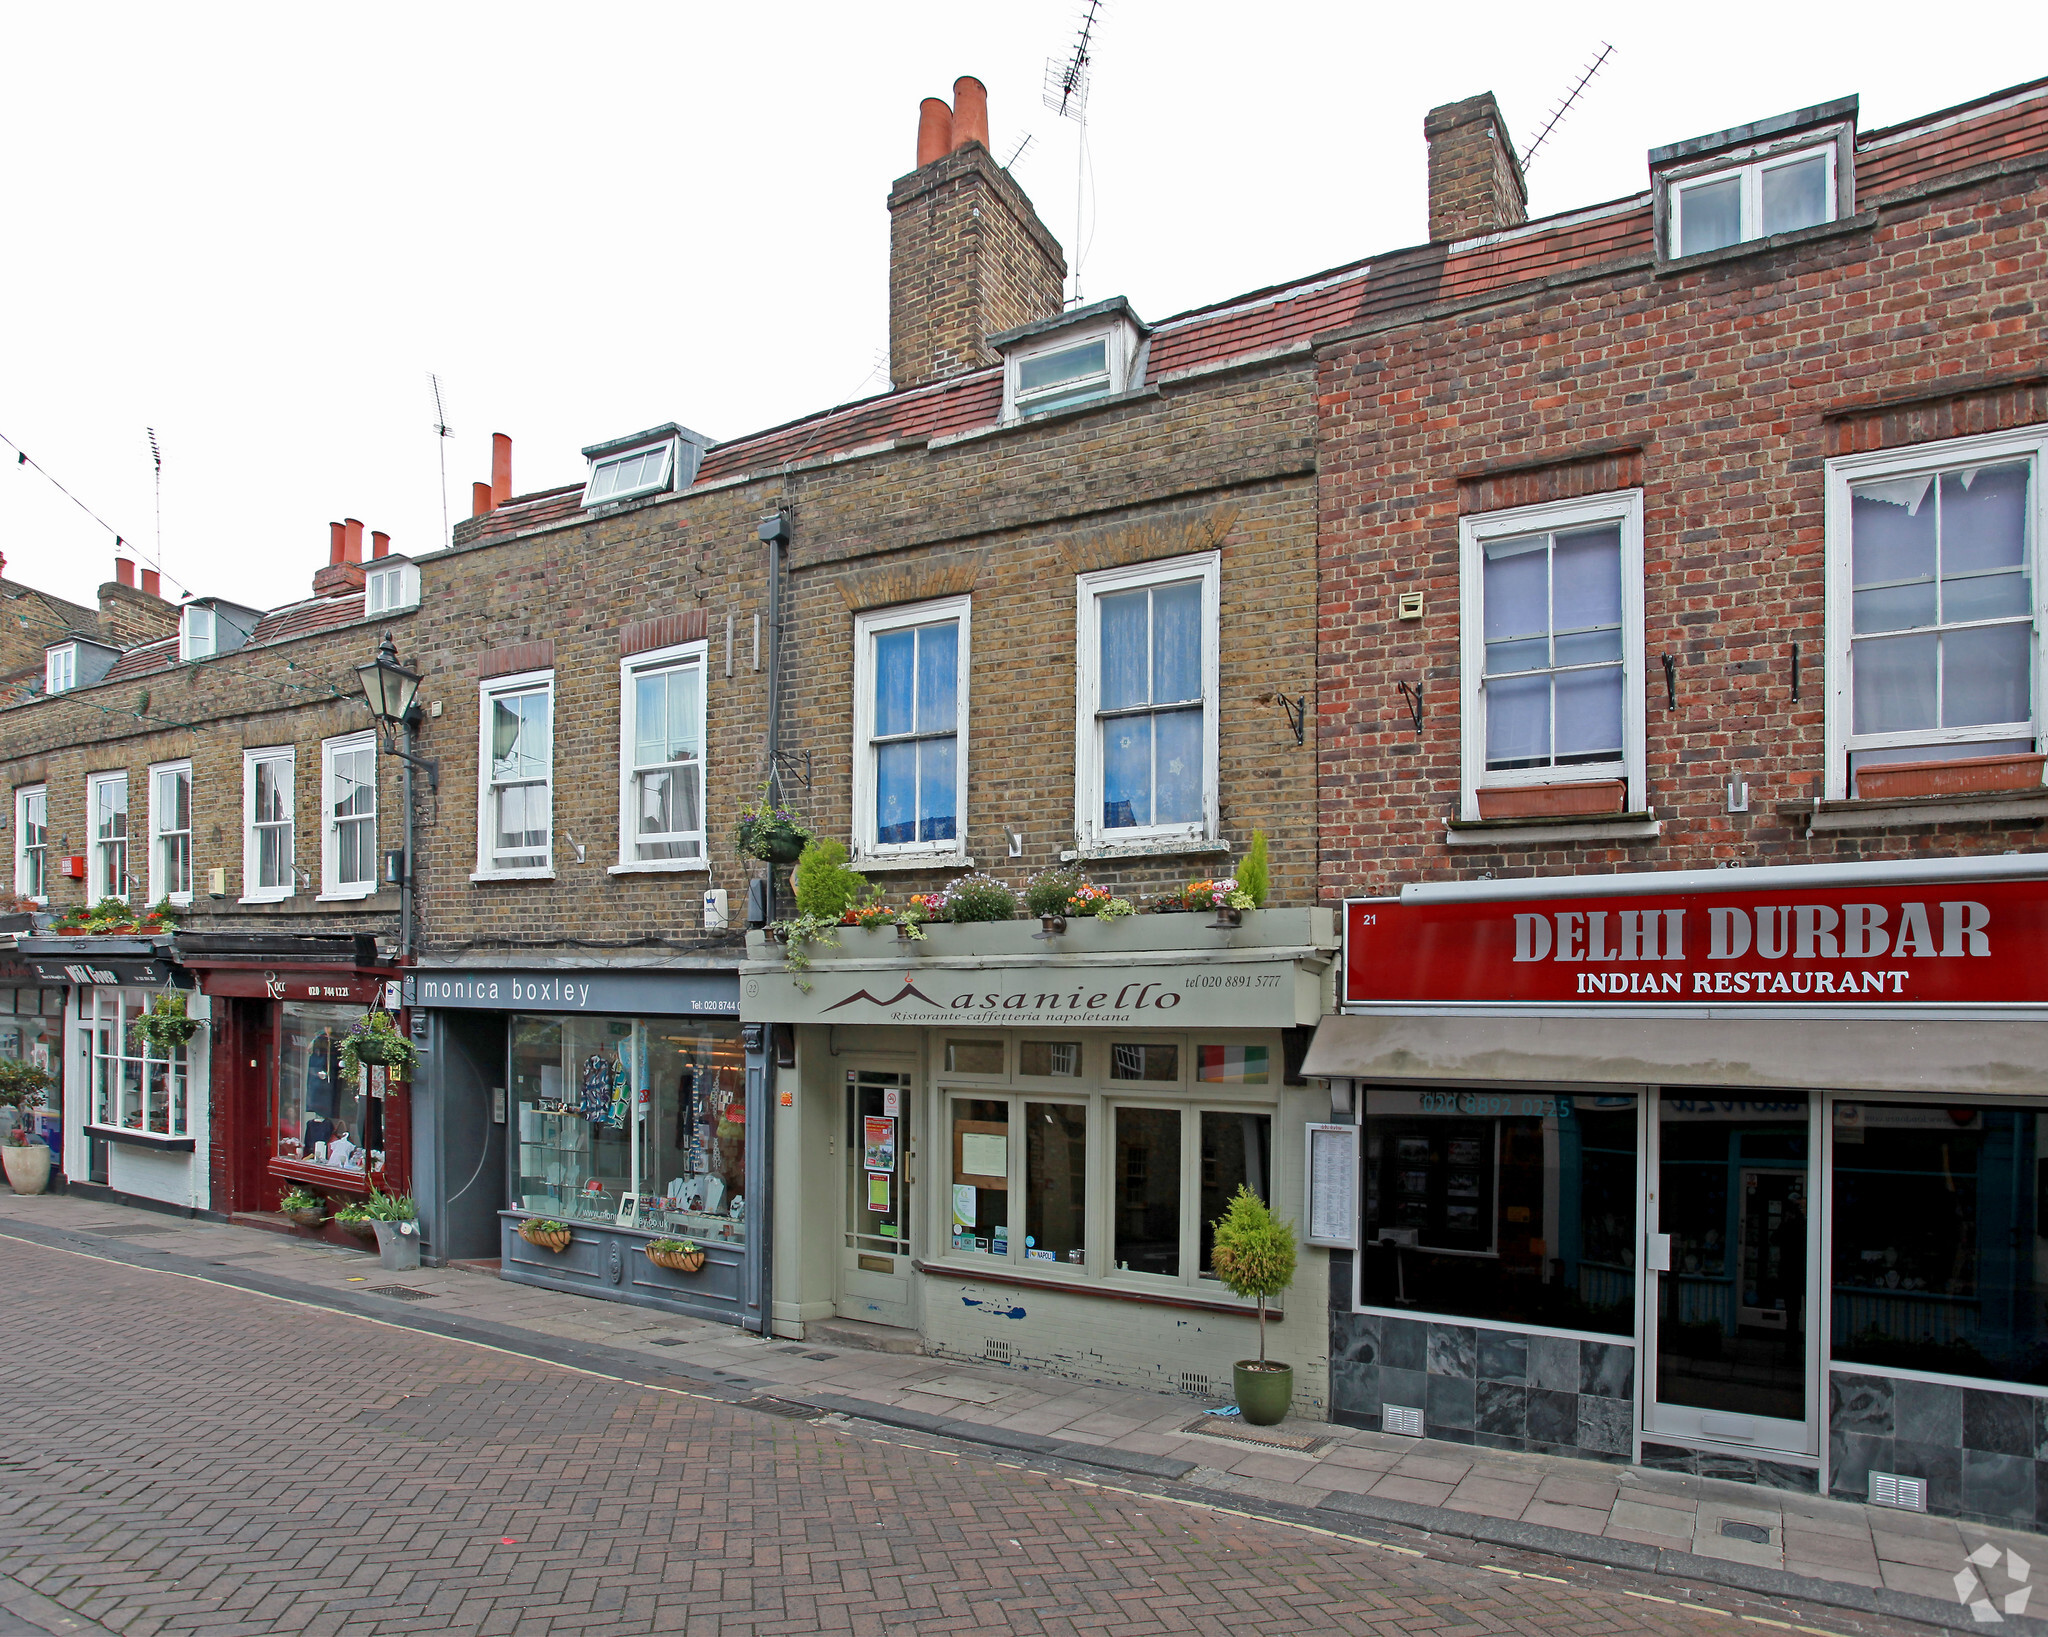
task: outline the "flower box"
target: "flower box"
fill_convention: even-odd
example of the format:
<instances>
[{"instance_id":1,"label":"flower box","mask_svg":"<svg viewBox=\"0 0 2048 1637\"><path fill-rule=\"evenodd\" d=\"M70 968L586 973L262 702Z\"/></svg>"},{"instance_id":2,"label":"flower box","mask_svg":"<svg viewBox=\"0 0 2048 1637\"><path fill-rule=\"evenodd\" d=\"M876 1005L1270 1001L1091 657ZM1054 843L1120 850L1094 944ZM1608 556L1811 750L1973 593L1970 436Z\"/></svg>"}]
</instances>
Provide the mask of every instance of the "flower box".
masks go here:
<instances>
[{"instance_id":1,"label":"flower box","mask_svg":"<svg viewBox=\"0 0 2048 1637\"><path fill-rule=\"evenodd\" d=\"M544 1230L538 1229L531 1223L521 1224L518 1234L529 1243L557 1254L566 1250L572 1239L572 1231L566 1227Z\"/></svg>"},{"instance_id":2,"label":"flower box","mask_svg":"<svg viewBox=\"0 0 2048 1637\"><path fill-rule=\"evenodd\" d=\"M2048 758L2039 752L1895 764L1860 769L1856 777L1856 798L1875 801L2043 789L2043 767Z\"/></svg>"},{"instance_id":3,"label":"flower box","mask_svg":"<svg viewBox=\"0 0 2048 1637\"><path fill-rule=\"evenodd\" d=\"M706 1260L705 1252L700 1249L683 1252L662 1251L649 1247L644 1250L649 1260L662 1267L685 1274L695 1274L703 1268Z\"/></svg>"},{"instance_id":4,"label":"flower box","mask_svg":"<svg viewBox=\"0 0 2048 1637\"><path fill-rule=\"evenodd\" d=\"M1626 783L1621 780L1602 780L1577 783L1483 788L1476 793L1481 820L1554 818L1558 817L1618 814L1624 810Z\"/></svg>"}]
</instances>

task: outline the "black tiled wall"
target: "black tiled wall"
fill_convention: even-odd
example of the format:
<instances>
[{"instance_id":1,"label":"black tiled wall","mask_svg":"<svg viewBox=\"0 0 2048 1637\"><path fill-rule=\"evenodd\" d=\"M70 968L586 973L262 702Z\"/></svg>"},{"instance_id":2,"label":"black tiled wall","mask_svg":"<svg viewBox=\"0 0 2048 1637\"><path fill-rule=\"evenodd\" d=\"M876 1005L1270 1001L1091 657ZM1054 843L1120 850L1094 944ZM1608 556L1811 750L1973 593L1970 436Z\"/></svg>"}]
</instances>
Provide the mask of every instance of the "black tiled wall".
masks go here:
<instances>
[{"instance_id":1,"label":"black tiled wall","mask_svg":"<svg viewBox=\"0 0 2048 1637\"><path fill-rule=\"evenodd\" d=\"M1836 1369L1829 1378L1830 1488L1837 1498L1864 1500L1871 1469L1926 1479L1929 1512L2033 1530L2048 1530L2048 1400L2016 1393Z\"/></svg>"}]
</instances>

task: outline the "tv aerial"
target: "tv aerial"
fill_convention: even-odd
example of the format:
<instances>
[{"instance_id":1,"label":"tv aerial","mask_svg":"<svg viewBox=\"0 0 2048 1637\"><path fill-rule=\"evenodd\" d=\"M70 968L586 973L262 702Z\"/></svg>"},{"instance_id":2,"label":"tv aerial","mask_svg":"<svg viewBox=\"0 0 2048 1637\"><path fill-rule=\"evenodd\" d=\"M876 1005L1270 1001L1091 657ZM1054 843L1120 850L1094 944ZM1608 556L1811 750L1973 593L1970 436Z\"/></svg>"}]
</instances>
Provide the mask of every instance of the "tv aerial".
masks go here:
<instances>
[{"instance_id":1,"label":"tv aerial","mask_svg":"<svg viewBox=\"0 0 2048 1637\"><path fill-rule=\"evenodd\" d=\"M440 386L437 373L429 372L430 387L433 400L435 420L434 429L437 435L437 447L440 459L441 494L444 520L443 539L444 547L453 541L448 511L446 468L446 442L453 437L452 429L447 425Z\"/></svg>"},{"instance_id":2,"label":"tv aerial","mask_svg":"<svg viewBox=\"0 0 2048 1637\"><path fill-rule=\"evenodd\" d=\"M1520 163L1525 172L1543 143L1560 123L1615 50L1610 43L1602 42L1600 50L1570 89L1550 113L1546 122L1524 149L1520 157Z\"/></svg>"},{"instance_id":3,"label":"tv aerial","mask_svg":"<svg viewBox=\"0 0 2048 1637\"><path fill-rule=\"evenodd\" d=\"M1082 274L1085 177L1087 170L1087 105L1092 75L1091 60L1092 36L1103 0L1086 0L1079 31L1072 50L1065 59L1047 59L1042 101L1058 117L1073 120L1077 126L1076 224L1073 245L1073 293L1070 305L1082 305Z\"/></svg>"}]
</instances>

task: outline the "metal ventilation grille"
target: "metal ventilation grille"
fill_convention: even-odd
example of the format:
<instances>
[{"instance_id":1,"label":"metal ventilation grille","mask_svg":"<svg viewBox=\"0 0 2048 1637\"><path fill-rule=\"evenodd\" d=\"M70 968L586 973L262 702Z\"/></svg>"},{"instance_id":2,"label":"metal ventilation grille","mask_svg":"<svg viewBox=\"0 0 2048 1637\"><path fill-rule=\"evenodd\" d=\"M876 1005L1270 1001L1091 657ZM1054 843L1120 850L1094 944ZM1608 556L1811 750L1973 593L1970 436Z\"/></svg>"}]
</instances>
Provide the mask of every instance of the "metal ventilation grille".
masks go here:
<instances>
[{"instance_id":1,"label":"metal ventilation grille","mask_svg":"<svg viewBox=\"0 0 2048 1637\"><path fill-rule=\"evenodd\" d=\"M1926 1483L1924 1478L1901 1475L1871 1470L1869 1474L1868 1500L1870 1505L1921 1512L1926 1512Z\"/></svg>"},{"instance_id":2,"label":"metal ventilation grille","mask_svg":"<svg viewBox=\"0 0 2048 1637\"><path fill-rule=\"evenodd\" d=\"M989 1340L984 1342L983 1357L985 1361L1007 1365L1014 1362L1015 1352L1015 1344L1009 1342Z\"/></svg>"},{"instance_id":3,"label":"metal ventilation grille","mask_svg":"<svg viewBox=\"0 0 2048 1637\"><path fill-rule=\"evenodd\" d=\"M1204 1373L1182 1371L1179 1376L1180 1392L1186 1395L1198 1397L1210 1397L1219 1396L1210 1376Z\"/></svg>"},{"instance_id":4,"label":"metal ventilation grille","mask_svg":"<svg viewBox=\"0 0 2048 1637\"><path fill-rule=\"evenodd\" d=\"M1420 1407L1400 1406L1386 1403L1383 1407L1383 1429L1386 1433L1421 1438L1424 1433L1423 1411Z\"/></svg>"}]
</instances>

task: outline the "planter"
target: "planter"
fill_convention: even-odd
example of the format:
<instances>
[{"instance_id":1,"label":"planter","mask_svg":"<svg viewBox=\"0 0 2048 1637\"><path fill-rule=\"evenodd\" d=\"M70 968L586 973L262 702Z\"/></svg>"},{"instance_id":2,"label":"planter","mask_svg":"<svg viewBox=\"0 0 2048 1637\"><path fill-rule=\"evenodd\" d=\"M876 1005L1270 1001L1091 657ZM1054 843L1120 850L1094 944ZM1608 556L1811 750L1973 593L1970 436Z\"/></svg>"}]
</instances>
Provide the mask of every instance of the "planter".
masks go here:
<instances>
[{"instance_id":1,"label":"planter","mask_svg":"<svg viewBox=\"0 0 2048 1637\"><path fill-rule=\"evenodd\" d=\"M1923 797L2042 789L2044 764L2048 756L2031 753L1885 765L1861 770L1856 774L1856 797L1865 800L1893 800Z\"/></svg>"},{"instance_id":2,"label":"planter","mask_svg":"<svg viewBox=\"0 0 2048 1637\"><path fill-rule=\"evenodd\" d=\"M282 1214L299 1226L310 1229L319 1227L326 1219L326 1212L319 1208L300 1208L298 1209L285 1209Z\"/></svg>"},{"instance_id":3,"label":"planter","mask_svg":"<svg viewBox=\"0 0 2048 1637\"><path fill-rule=\"evenodd\" d=\"M683 1274L695 1274L705 1266L706 1254L701 1249L685 1253L660 1252L650 1248L645 1250L648 1259L657 1265Z\"/></svg>"},{"instance_id":4,"label":"planter","mask_svg":"<svg viewBox=\"0 0 2048 1637\"><path fill-rule=\"evenodd\" d=\"M1269 1364L1263 1368L1255 1361L1239 1361L1234 1366L1235 1394L1242 1418L1247 1423L1264 1426L1276 1425L1284 1419L1291 1404L1293 1381L1291 1366Z\"/></svg>"},{"instance_id":5,"label":"planter","mask_svg":"<svg viewBox=\"0 0 2048 1637\"><path fill-rule=\"evenodd\" d=\"M386 1066L397 1060L398 1054L374 1033L357 1038L355 1050L359 1062L365 1065Z\"/></svg>"},{"instance_id":6,"label":"planter","mask_svg":"<svg viewBox=\"0 0 2048 1637\"><path fill-rule=\"evenodd\" d=\"M1627 788L1623 780L1604 780L1579 783L1481 789L1476 797L1481 820L1548 818L1622 813Z\"/></svg>"},{"instance_id":7,"label":"planter","mask_svg":"<svg viewBox=\"0 0 2048 1637\"><path fill-rule=\"evenodd\" d=\"M566 1228L549 1231L535 1231L528 1225L523 1225L517 1230L520 1236L530 1244L557 1254L566 1250L573 1238L572 1232Z\"/></svg>"},{"instance_id":8,"label":"planter","mask_svg":"<svg viewBox=\"0 0 2048 1637\"><path fill-rule=\"evenodd\" d=\"M344 1232L366 1241L375 1237L377 1224L370 1218L344 1218L336 1217L335 1222Z\"/></svg>"},{"instance_id":9,"label":"planter","mask_svg":"<svg viewBox=\"0 0 2048 1637\"><path fill-rule=\"evenodd\" d=\"M810 837L781 826L770 827L765 826L749 831L740 850L747 856L774 864L794 864L799 858Z\"/></svg>"},{"instance_id":10,"label":"planter","mask_svg":"<svg viewBox=\"0 0 2048 1637\"><path fill-rule=\"evenodd\" d=\"M39 1138L24 1145L10 1143L0 1146L0 1158L9 1185L17 1195L39 1195L47 1189L53 1156L49 1147Z\"/></svg>"},{"instance_id":11,"label":"planter","mask_svg":"<svg viewBox=\"0 0 2048 1637\"><path fill-rule=\"evenodd\" d=\"M383 1269L394 1271L410 1271L420 1268L420 1235L417 1221L398 1221L376 1220L372 1225L378 1246L380 1265Z\"/></svg>"}]
</instances>

